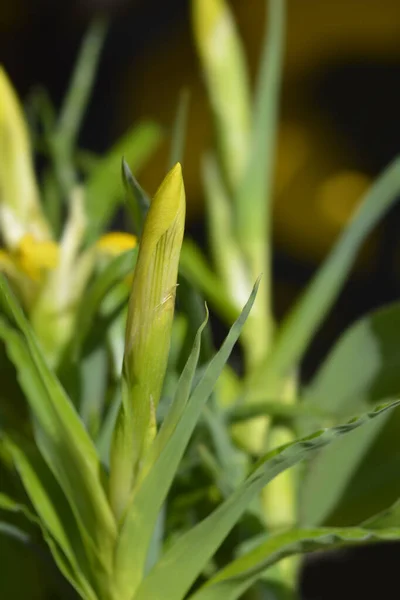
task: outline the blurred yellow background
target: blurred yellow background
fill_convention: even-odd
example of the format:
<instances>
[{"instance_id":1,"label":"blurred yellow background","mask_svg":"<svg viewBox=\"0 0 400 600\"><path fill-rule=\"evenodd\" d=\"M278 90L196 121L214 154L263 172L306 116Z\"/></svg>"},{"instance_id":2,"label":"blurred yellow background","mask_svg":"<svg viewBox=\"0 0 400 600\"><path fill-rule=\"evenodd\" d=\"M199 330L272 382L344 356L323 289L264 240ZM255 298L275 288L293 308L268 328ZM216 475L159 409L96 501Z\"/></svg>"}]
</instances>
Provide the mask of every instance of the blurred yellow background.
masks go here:
<instances>
[{"instance_id":1,"label":"blurred yellow background","mask_svg":"<svg viewBox=\"0 0 400 600\"><path fill-rule=\"evenodd\" d=\"M400 6L397 0L289 0L284 80L282 95L281 123L277 151L274 224L277 245L301 259L319 261L331 246L338 233L348 220L360 197L374 175L358 154L357 143L343 129L339 129L329 112L321 107L315 89L322 75L337 67L382 62L382 66L390 63L400 68ZM198 215L202 194L199 172L200 155L212 144L211 119L187 20L173 26L132 64L132 72L125 75L121 88L121 109L119 128L123 127L129 118L137 119L143 116L154 116L166 125L172 122L180 88L189 87L191 97L188 142L184 168L189 201L189 215ZM256 71L265 21L263 0L237 0L232 2L240 31L244 39L253 78ZM167 159L167 142L141 178L150 191L160 179ZM359 111L371 110L370 121L379 119L384 103L374 108L367 97L360 99ZM379 90L383 98L390 96L398 82L388 80L386 89ZM341 89L341 96L352 95L355 89ZM371 137L370 145L382 142ZM383 139L388 133L381 131ZM385 127L392 128L388 121Z\"/></svg>"},{"instance_id":2,"label":"blurred yellow background","mask_svg":"<svg viewBox=\"0 0 400 600\"><path fill-rule=\"evenodd\" d=\"M298 260L314 265L321 260L348 219L369 183L398 150L400 135L396 106L400 98L400 7L398 0L288 0L288 16L279 137L277 151L274 220L274 231L277 248ZM60 93L60 80L66 81L78 38L89 16L99 9L109 10L112 15L112 28L105 52L110 72L114 72L113 85L106 98L98 96L93 105L102 105L110 142L134 121L144 117L156 118L168 129L173 121L180 90L187 86L191 94L187 149L184 162L189 217L192 221L201 218L203 206L199 164L201 155L212 143L211 119L191 36L188 0L172 0L166 4L153 0L82 0L56 6L47 0L2 0L0 7L0 60L10 63L12 77L14 62L23 82L25 64L34 59L25 38L40 40L49 47L41 51L38 71L41 83L51 88L52 71L57 80L56 95ZM230 0L244 41L253 80L256 72L265 22L265 0ZM152 193L164 174L168 155L168 138L141 177L144 186ZM61 45L53 50L57 37L66 41L68 59L60 55ZM364 265L376 249L371 241ZM35 69L30 65L29 84L35 81ZM36 39L29 31L36 26ZM51 34L46 28L50 22L53 30ZM111 92L117 100L109 101ZM43 58L48 61L50 66L43 65ZM103 81L103 92L108 83Z\"/></svg>"}]
</instances>

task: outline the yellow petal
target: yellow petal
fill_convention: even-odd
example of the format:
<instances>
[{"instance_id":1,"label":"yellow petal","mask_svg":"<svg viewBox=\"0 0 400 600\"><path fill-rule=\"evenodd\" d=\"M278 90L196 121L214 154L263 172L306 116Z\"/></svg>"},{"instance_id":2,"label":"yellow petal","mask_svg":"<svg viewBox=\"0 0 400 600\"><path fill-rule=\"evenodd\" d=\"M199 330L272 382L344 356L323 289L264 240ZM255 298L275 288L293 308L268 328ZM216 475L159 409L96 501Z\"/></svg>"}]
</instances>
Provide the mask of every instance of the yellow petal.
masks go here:
<instances>
[{"instance_id":1,"label":"yellow petal","mask_svg":"<svg viewBox=\"0 0 400 600\"><path fill-rule=\"evenodd\" d=\"M97 250L106 255L111 256L116 256L137 246L137 240L136 236L122 232L111 232L102 236L98 241L96 245Z\"/></svg>"},{"instance_id":2,"label":"yellow petal","mask_svg":"<svg viewBox=\"0 0 400 600\"><path fill-rule=\"evenodd\" d=\"M33 280L39 280L45 270L55 269L59 261L59 247L54 241L48 240L44 241L36 240L32 234L25 234L21 239L15 254L17 262L22 270Z\"/></svg>"}]
</instances>

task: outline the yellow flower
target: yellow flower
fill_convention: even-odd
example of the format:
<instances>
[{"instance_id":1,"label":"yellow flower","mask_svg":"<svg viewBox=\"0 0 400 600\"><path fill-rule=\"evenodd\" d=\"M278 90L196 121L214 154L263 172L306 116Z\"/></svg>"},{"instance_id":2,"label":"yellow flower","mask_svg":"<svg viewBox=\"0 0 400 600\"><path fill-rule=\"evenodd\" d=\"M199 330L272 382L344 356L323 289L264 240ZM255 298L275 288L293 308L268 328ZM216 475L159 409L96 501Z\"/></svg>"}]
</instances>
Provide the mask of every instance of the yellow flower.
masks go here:
<instances>
[{"instance_id":1,"label":"yellow flower","mask_svg":"<svg viewBox=\"0 0 400 600\"><path fill-rule=\"evenodd\" d=\"M122 232L111 232L102 236L97 242L96 247L100 254L110 256L116 256L137 246L137 237L131 234Z\"/></svg>"},{"instance_id":2,"label":"yellow flower","mask_svg":"<svg viewBox=\"0 0 400 600\"><path fill-rule=\"evenodd\" d=\"M23 236L18 245L14 253L16 263L27 276L34 281L41 281L45 272L56 268L59 261L59 247L57 243L51 240L37 240L32 234L28 233Z\"/></svg>"}]
</instances>

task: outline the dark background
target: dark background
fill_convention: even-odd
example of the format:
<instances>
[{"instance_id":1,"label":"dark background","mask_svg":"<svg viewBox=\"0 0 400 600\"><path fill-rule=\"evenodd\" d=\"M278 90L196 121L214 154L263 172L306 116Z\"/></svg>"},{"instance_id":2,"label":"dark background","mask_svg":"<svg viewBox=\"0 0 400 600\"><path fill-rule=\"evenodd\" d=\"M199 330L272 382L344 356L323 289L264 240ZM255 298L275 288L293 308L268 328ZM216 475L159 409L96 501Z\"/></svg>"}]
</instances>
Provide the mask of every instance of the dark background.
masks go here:
<instances>
[{"instance_id":1,"label":"dark background","mask_svg":"<svg viewBox=\"0 0 400 600\"><path fill-rule=\"evenodd\" d=\"M333 219L322 210L322 192L331 181L348 172L369 183L400 150L400 6L398 0L289 0L288 37L282 100L282 120L278 148L277 180L282 182L282 192L277 191L275 215L275 305L277 316L282 315L322 260L356 203L358 196L353 189L343 187L338 206L332 206L339 218ZM185 85L192 91L192 108L184 167L188 193L189 234L205 245L201 187L198 174L198 160L202 150L211 142L210 121L190 33L189 2L185 0L78 0L60 3L53 0L2 0L0 4L0 58L23 100L27 98L34 85L41 84L47 88L56 106L60 104L82 36L91 17L100 11L110 15L111 23L94 91L81 137L81 146L102 153L123 130L142 117L153 117L168 127L172 121L180 88ZM368 244L336 306L311 348L304 365L305 378L312 373L334 340L347 325L369 310L398 298L400 271L399 225L400 209L395 208ZM398 598L396 589L399 546L391 546L331 554L309 561L302 578L304 598L322 600L333 598ZM241 0L233 3L254 76L263 28L263 0ZM166 147L162 149L141 175L141 181L152 192L157 185L165 167ZM285 176L297 154L297 150L305 156L293 180Z\"/></svg>"}]
</instances>

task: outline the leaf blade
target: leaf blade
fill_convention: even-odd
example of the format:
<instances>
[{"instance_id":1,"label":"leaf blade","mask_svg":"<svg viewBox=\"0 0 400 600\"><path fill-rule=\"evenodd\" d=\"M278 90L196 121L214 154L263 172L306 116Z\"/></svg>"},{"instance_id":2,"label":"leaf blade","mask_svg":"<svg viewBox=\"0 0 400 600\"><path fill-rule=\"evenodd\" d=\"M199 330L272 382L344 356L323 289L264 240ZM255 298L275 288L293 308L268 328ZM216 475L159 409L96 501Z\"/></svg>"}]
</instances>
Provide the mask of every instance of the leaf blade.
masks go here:
<instances>
[{"instance_id":1,"label":"leaf blade","mask_svg":"<svg viewBox=\"0 0 400 600\"><path fill-rule=\"evenodd\" d=\"M143 582L135 596L135 600L143 600L150 597L154 600L160 600L166 596L179 600L183 598L206 564L244 511L251 500L266 484L283 471L299 462L308 455L329 443L338 436L347 433L400 404L400 399L388 405L384 405L346 423L333 428L320 431L273 451L265 456L253 473L220 507L177 541L163 556ZM170 575L179 564L180 574L179 579ZM191 552L194 547L196 552Z\"/></svg>"},{"instance_id":2,"label":"leaf blade","mask_svg":"<svg viewBox=\"0 0 400 600\"><path fill-rule=\"evenodd\" d=\"M243 326L253 305L258 286L257 282L249 299L241 314L233 326L220 350L210 362L202 378L191 395L187 407L170 438L163 448L162 452L136 492L126 517L122 528L116 555L116 577L119 581L120 591L132 596L139 583L143 573L147 549L162 504L167 494L178 466L203 407L213 388L239 336ZM185 373L189 378L193 378L196 365L192 359L191 372ZM185 377L180 383L182 387L188 387L188 383ZM132 540L141 539L140 547L135 543L132 548ZM132 575L132 563L136 568L136 572ZM141 518L136 518L139 513Z\"/></svg>"}]
</instances>

